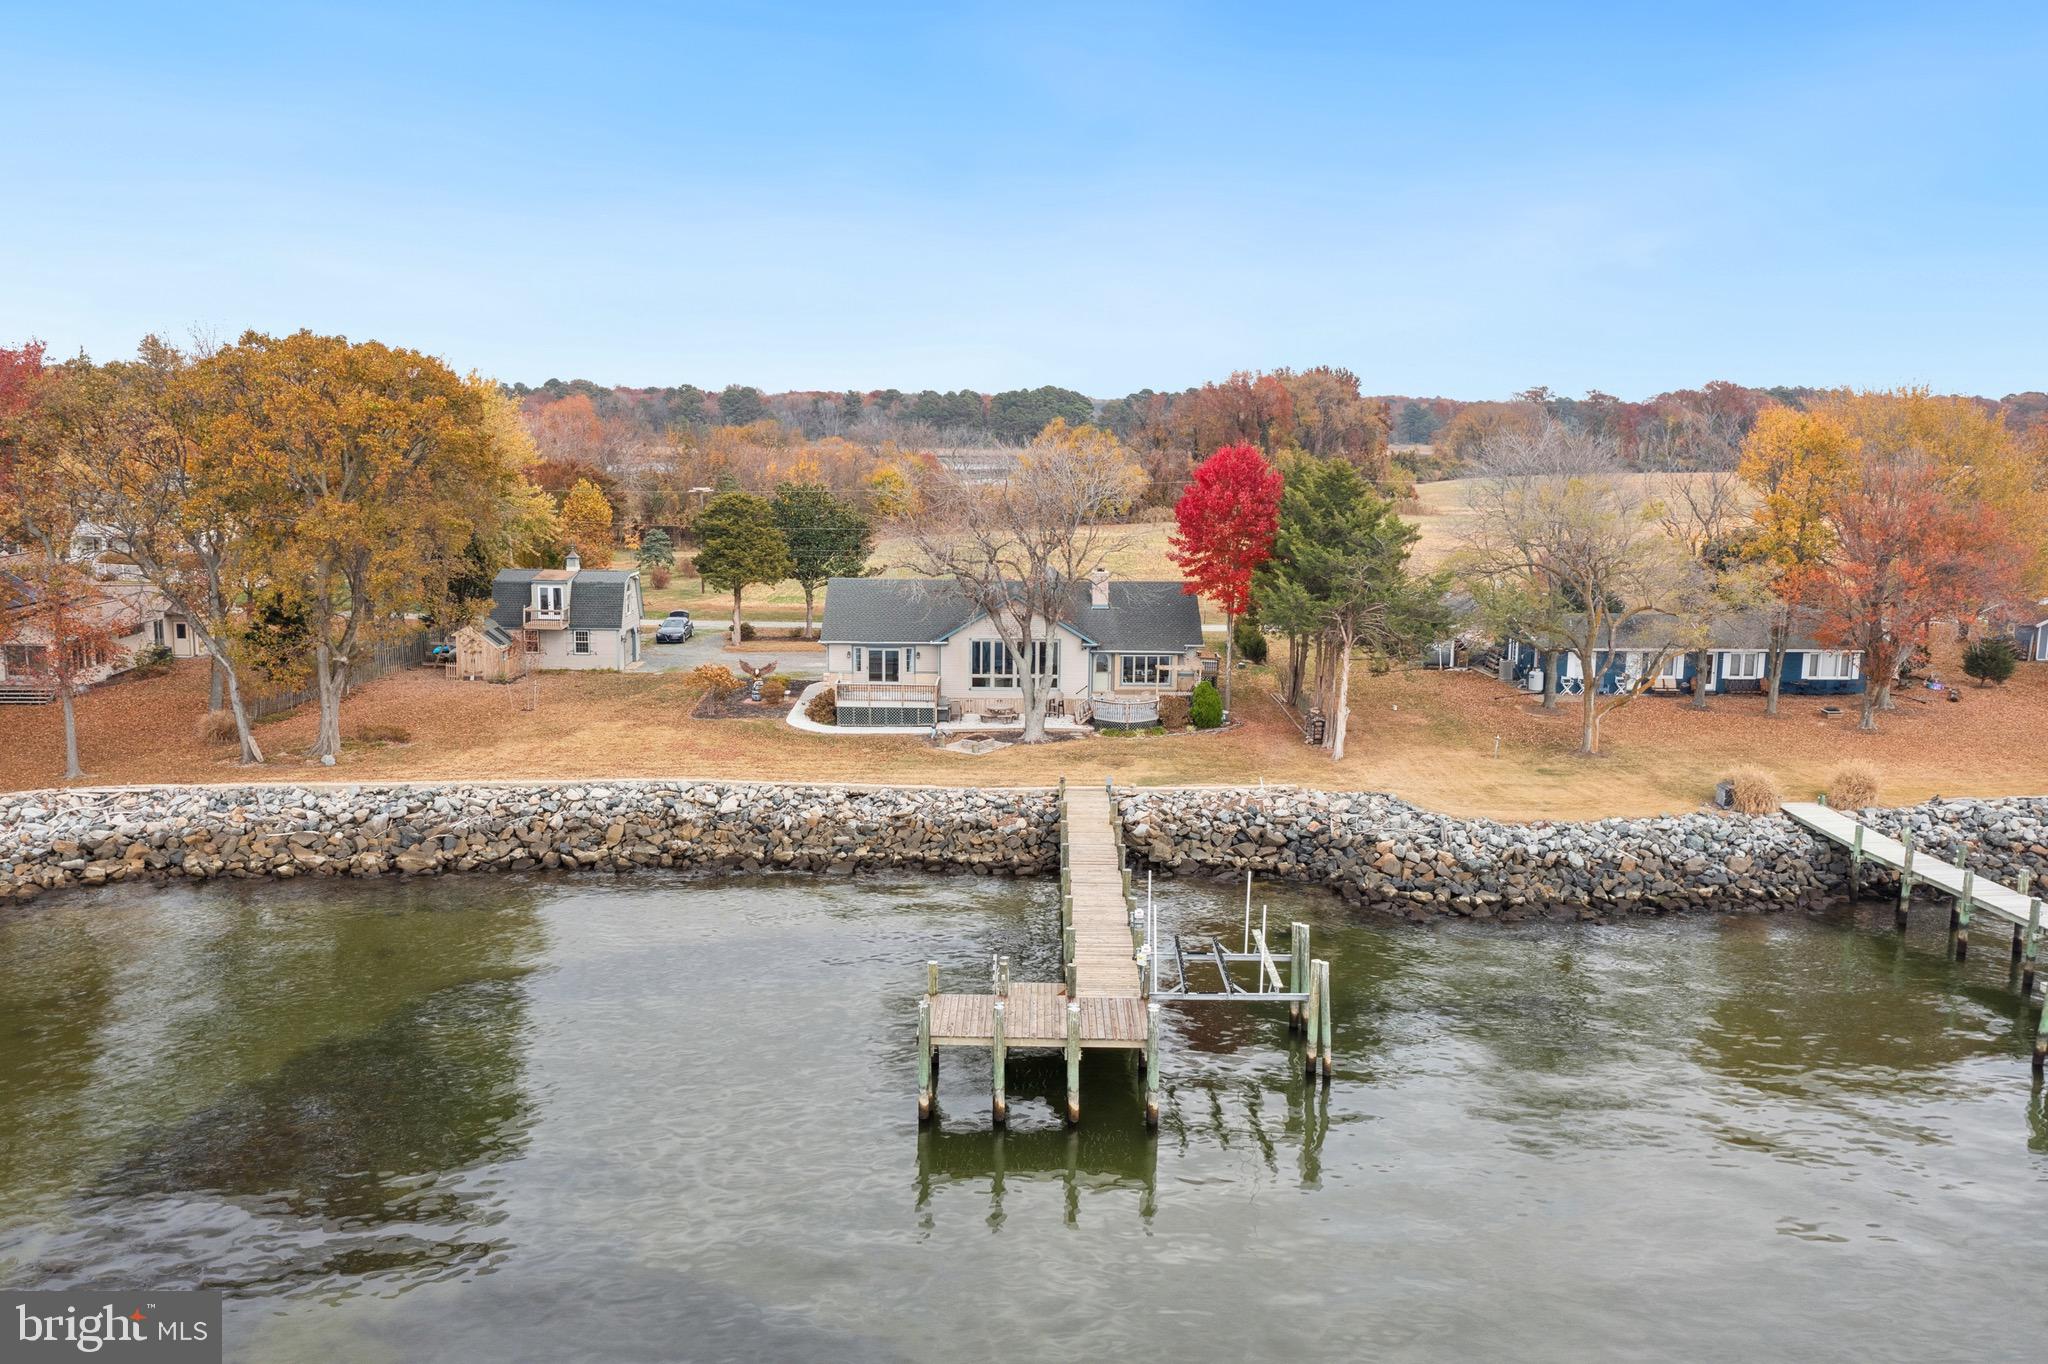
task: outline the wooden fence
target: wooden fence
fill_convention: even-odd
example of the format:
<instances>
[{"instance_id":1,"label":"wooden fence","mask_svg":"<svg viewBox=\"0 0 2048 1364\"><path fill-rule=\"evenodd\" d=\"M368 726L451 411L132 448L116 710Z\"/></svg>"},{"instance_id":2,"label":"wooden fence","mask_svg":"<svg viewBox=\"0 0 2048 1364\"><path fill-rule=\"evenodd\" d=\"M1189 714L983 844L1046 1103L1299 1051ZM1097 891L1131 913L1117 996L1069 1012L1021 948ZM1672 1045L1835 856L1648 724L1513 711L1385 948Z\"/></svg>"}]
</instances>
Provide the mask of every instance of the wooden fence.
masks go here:
<instances>
[{"instance_id":1,"label":"wooden fence","mask_svg":"<svg viewBox=\"0 0 2048 1364\"><path fill-rule=\"evenodd\" d=\"M347 681L347 691L351 692L395 668L419 666L427 660L428 632L421 628L405 638L380 645L366 657L359 657L351 667ZM300 689L255 697L246 704L250 718L256 720L287 712L317 699L318 690L315 684Z\"/></svg>"}]
</instances>

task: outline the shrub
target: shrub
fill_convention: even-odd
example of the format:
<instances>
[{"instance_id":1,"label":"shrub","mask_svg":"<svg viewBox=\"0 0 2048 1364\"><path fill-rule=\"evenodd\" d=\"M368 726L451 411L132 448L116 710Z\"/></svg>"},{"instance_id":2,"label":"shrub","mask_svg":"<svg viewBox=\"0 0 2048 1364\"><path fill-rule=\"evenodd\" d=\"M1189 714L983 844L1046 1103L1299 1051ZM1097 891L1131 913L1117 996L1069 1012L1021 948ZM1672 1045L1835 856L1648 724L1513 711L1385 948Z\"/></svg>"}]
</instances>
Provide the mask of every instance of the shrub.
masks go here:
<instances>
[{"instance_id":1,"label":"shrub","mask_svg":"<svg viewBox=\"0 0 2048 1364\"><path fill-rule=\"evenodd\" d=\"M171 649L165 645L153 645L136 652L129 670L135 676L151 676L167 670L171 665L174 657Z\"/></svg>"},{"instance_id":2,"label":"shrub","mask_svg":"<svg viewBox=\"0 0 2048 1364\"><path fill-rule=\"evenodd\" d=\"M1731 807L1741 813L1752 815L1776 814L1782 802L1782 795L1774 778L1767 771L1751 766L1736 767L1728 773L1726 780L1731 789Z\"/></svg>"},{"instance_id":3,"label":"shrub","mask_svg":"<svg viewBox=\"0 0 2048 1364\"><path fill-rule=\"evenodd\" d=\"M747 683L731 669L721 664L703 664L689 671L685 676L686 682L721 696L728 695L744 688Z\"/></svg>"},{"instance_id":4,"label":"shrub","mask_svg":"<svg viewBox=\"0 0 2048 1364\"><path fill-rule=\"evenodd\" d=\"M1391 671L1393 664L1391 656L1385 652L1377 649L1370 653L1368 660L1369 669L1373 676L1384 676Z\"/></svg>"},{"instance_id":5,"label":"shrub","mask_svg":"<svg viewBox=\"0 0 2048 1364\"><path fill-rule=\"evenodd\" d=\"M751 641L757 637L757 631L755 626L749 622L742 621L740 628L740 641Z\"/></svg>"},{"instance_id":6,"label":"shrub","mask_svg":"<svg viewBox=\"0 0 2048 1364\"><path fill-rule=\"evenodd\" d=\"M810 720L817 723L829 725L837 725L836 689L828 688L820 691L807 705L805 713Z\"/></svg>"},{"instance_id":7,"label":"shrub","mask_svg":"<svg viewBox=\"0 0 2048 1364\"><path fill-rule=\"evenodd\" d=\"M762 700L771 705L777 705L785 700L790 680L778 673L769 677L763 681L761 689Z\"/></svg>"},{"instance_id":8,"label":"shrub","mask_svg":"<svg viewBox=\"0 0 2048 1364\"><path fill-rule=\"evenodd\" d=\"M663 565L658 565L650 570L650 580L653 587L658 590L668 588L672 580L672 573L670 567Z\"/></svg>"},{"instance_id":9,"label":"shrub","mask_svg":"<svg viewBox=\"0 0 2048 1364\"><path fill-rule=\"evenodd\" d=\"M409 743L412 738L410 731L400 725L387 723L370 723L356 726L353 738L359 743Z\"/></svg>"},{"instance_id":10,"label":"shrub","mask_svg":"<svg viewBox=\"0 0 2048 1364\"><path fill-rule=\"evenodd\" d=\"M1192 720L1192 703L1188 696L1168 693L1159 697L1159 722L1164 729L1175 730L1187 728Z\"/></svg>"},{"instance_id":11,"label":"shrub","mask_svg":"<svg viewBox=\"0 0 2048 1364\"><path fill-rule=\"evenodd\" d=\"M1236 620L1233 630L1233 644L1238 658L1250 664L1265 664L1268 656L1268 643L1255 616L1248 614Z\"/></svg>"},{"instance_id":12,"label":"shrub","mask_svg":"<svg viewBox=\"0 0 2048 1364\"><path fill-rule=\"evenodd\" d=\"M1978 680L1980 686L1993 682L2003 685L2012 675L2016 668L2018 657L2016 650L2008 640L1996 637L1983 637L1971 643L1962 653L1962 666L1965 673Z\"/></svg>"},{"instance_id":13,"label":"shrub","mask_svg":"<svg viewBox=\"0 0 2048 1364\"><path fill-rule=\"evenodd\" d=\"M1867 761L1855 760L1843 764L1836 768L1828 783L1828 803L1835 808L1847 810L1860 810L1876 804L1879 790L1879 771L1875 765Z\"/></svg>"},{"instance_id":14,"label":"shrub","mask_svg":"<svg viewBox=\"0 0 2048 1364\"><path fill-rule=\"evenodd\" d=\"M200 718L195 727L198 738L204 743L218 744L233 743L239 739L232 711L224 708L220 710L206 712Z\"/></svg>"},{"instance_id":15,"label":"shrub","mask_svg":"<svg viewBox=\"0 0 2048 1364\"><path fill-rule=\"evenodd\" d=\"M1195 728L1205 730L1219 727L1223 718L1221 696L1214 684L1205 679L1195 687L1189 701L1191 722Z\"/></svg>"}]
</instances>

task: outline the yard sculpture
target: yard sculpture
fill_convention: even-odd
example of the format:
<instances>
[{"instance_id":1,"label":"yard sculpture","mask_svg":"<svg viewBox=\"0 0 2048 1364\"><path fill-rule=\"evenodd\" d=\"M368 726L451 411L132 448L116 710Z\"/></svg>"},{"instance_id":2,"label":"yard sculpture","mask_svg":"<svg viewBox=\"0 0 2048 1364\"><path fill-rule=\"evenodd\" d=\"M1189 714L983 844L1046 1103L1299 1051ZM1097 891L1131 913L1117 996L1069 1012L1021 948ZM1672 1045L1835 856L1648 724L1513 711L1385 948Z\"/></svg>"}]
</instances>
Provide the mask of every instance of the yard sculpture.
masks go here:
<instances>
[{"instance_id":1,"label":"yard sculpture","mask_svg":"<svg viewBox=\"0 0 2048 1364\"><path fill-rule=\"evenodd\" d=\"M762 698L762 686L766 679L774 673L778 665L775 661L757 665L741 660L738 666L749 678L749 701L760 702Z\"/></svg>"}]
</instances>

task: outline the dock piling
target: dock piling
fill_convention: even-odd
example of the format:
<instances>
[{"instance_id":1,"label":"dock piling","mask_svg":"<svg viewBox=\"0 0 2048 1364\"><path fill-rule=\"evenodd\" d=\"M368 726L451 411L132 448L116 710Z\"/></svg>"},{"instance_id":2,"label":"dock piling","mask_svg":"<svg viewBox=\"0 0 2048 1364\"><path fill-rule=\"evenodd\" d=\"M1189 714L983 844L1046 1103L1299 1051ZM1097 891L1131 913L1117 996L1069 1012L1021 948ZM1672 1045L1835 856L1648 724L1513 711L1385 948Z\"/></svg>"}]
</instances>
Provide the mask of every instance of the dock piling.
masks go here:
<instances>
[{"instance_id":1,"label":"dock piling","mask_svg":"<svg viewBox=\"0 0 2048 1364\"><path fill-rule=\"evenodd\" d=\"M1952 911L1952 923L1955 929L1955 956L1958 961L1966 960L1969 949L1969 929L1973 907L1975 871L1966 868L1963 873L1962 891Z\"/></svg>"},{"instance_id":2,"label":"dock piling","mask_svg":"<svg viewBox=\"0 0 2048 1364\"><path fill-rule=\"evenodd\" d=\"M1156 1001L1147 1004L1147 1033L1144 1060L1145 1087L1144 1120L1148 1128L1157 1128L1159 1120L1159 1071L1157 1055L1160 1017L1160 1006Z\"/></svg>"},{"instance_id":3,"label":"dock piling","mask_svg":"<svg viewBox=\"0 0 2048 1364\"><path fill-rule=\"evenodd\" d=\"M1320 972L1316 969L1319 963L1311 963L1308 975L1308 995L1304 1012L1306 1034L1305 1073L1308 1078L1313 1078L1317 1070L1318 1058L1317 1054L1322 1012L1322 1002Z\"/></svg>"},{"instance_id":4,"label":"dock piling","mask_svg":"<svg viewBox=\"0 0 2048 1364\"><path fill-rule=\"evenodd\" d=\"M997 1126L1005 1126L1007 1119L1007 1106L1005 1080L1006 1049L1005 1044L1005 1003L1000 998L992 1005L992 1123Z\"/></svg>"},{"instance_id":5,"label":"dock piling","mask_svg":"<svg viewBox=\"0 0 2048 1364\"><path fill-rule=\"evenodd\" d=\"M1319 1006L1319 1020L1321 1040L1320 1059L1320 1075L1323 1086L1329 1085L1333 1075L1333 1049L1332 992L1330 986L1330 964L1326 959L1315 962L1315 973Z\"/></svg>"},{"instance_id":6,"label":"dock piling","mask_svg":"<svg viewBox=\"0 0 2048 1364\"><path fill-rule=\"evenodd\" d=\"M1914 884L1913 864L1914 858L1913 836L1911 830L1907 829L1902 832L1900 840L1903 849L1898 901L1895 913L1895 926L1901 933L1908 928L1908 912Z\"/></svg>"},{"instance_id":7,"label":"dock piling","mask_svg":"<svg viewBox=\"0 0 2048 1364\"><path fill-rule=\"evenodd\" d=\"M2042 911L2042 900L2038 895L2030 898L2028 919L2021 962L2021 989L2023 996L2031 996L2036 976Z\"/></svg>"},{"instance_id":8,"label":"dock piling","mask_svg":"<svg viewBox=\"0 0 2048 1364\"><path fill-rule=\"evenodd\" d=\"M2024 930L2022 925L2014 921L2010 950L2011 961L2016 964L2022 960L2024 948ZM2022 868L2018 875L2016 890L2022 896L2030 896L2031 872Z\"/></svg>"},{"instance_id":9,"label":"dock piling","mask_svg":"<svg viewBox=\"0 0 2048 1364\"><path fill-rule=\"evenodd\" d=\"M1852 899L1860 899L1862 895L1862 873L1864 828L1860 821L1854 827L1850 859L1850 891Z\"/></svg>"},{"instance_id":10,"label":"dock piling","mask_svg":"<svg viewBox=\"0 0 2048 1364\"><path fill-rule=\"evenodd\" d=\"M1301 994L1306 991L1306 965L1310 930L1306 924L1296 921L1291 924L1288 987L1290 993ZM1288 1005L1288 1024L1290 1032L1299 1032L1303 1025L1302 1006L1298 1001Z\"/></svg>"},{"instance_id":11,"label":"dock piling","mask_svg":"<svg viewBox=\"0 0 2048 1364\"><path fill-rule=\"evenodd\" d=\"M931 1005L929 1000L919 1000L918 1005L918 1075L919 1079L917 1109L920 1122L928 1121L932 1115L934 1079L932 1063L934 1054L931 1044Z\"/></svg>"},{"instance_id":12,"label":"dock piling","mask_svg":"<svg viewBox=\"0 0 2048 1364\"><path fill-rule=\"evenodd\" d=\"M2040 1015L2032 1061L2032 1069L2036 1075L2041 1075L2048 1070L2048 1007L2044 1007Z\"/></svg>"},{"instance_id":13,"label":"dock piling","mask_svg":"<svg viewBox=\"0 0 2048 1364\"><path fill-rule=\"evenodd\" d=\"M1067 1088L1066 1114L1069 1125L1079 1124L1080 1117L1081 1009L1078 1000L1067 1005L1066 1060Z\"/></svg>"}]
</instances>

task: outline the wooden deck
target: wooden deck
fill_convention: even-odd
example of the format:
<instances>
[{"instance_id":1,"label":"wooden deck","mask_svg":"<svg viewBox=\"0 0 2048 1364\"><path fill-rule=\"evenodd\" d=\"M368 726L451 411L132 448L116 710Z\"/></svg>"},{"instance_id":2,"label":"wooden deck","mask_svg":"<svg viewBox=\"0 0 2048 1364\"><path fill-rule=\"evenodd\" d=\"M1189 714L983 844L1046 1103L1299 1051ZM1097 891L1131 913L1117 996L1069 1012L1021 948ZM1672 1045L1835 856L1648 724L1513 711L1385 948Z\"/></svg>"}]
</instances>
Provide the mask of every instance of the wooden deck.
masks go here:
<instances>
[{"instance_id":1,"label":"wooden deck","mask_svg":"<svg viewBox=\"0 0 2048 1364\"><path fill-rule=\"evenodd\" d=\"M1066 846L1064 888L1072 900L1071 918L1075 941L1073 961L1076 998L1139 998L1141 991L1130 904L1126 889L1123 846L1107 790L1093 786L1070 790L1065 797Z\"/></svg>"},{"instance_id":2,"label":"wooden deck","mask_svg":"<svg viewBox=\"0 0 2048 1364\"><path fill-rule=\"evenodd\" d=\"M1005 1000L1005 1042L1008 1049L1063 1049L1067 1041L1067 996L1062 982L1012 982ZM1086 1048L1144 1048L1147 1038L1147 1018L1143 1000L1135 997L1081 997L1081 1041ZM989 1048L993 1039L993 994L945 994L934 998L931 1019L931 1044L935 1047Z\"/></svg>"},{"instance_id":3,"label":"wooden deck","mask_svg":"<svg viewBox=\"0 0 2048 1364\"><path fill-rule=\"evenodd\" d=\"M1806 829L1852 852L1858 851L1857 830L1861 829L1860 855L1863 860L1890 871L1902 873L1908 869L1906 844L1827 806L1808 802L1787 802L1781 808L1785 814ZM1972 909L1983 911L2015 925L2027 926L2034 897L1984 877L1971 875L1969 889ZM1912 851L1910 871L1915 883L1959 899L1965 894L1966 869L1933 855L1934 850L1916 846Z\"/></svg>"}]
</instances>

